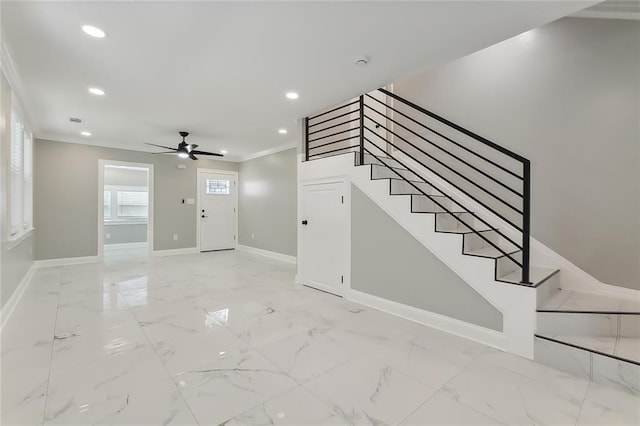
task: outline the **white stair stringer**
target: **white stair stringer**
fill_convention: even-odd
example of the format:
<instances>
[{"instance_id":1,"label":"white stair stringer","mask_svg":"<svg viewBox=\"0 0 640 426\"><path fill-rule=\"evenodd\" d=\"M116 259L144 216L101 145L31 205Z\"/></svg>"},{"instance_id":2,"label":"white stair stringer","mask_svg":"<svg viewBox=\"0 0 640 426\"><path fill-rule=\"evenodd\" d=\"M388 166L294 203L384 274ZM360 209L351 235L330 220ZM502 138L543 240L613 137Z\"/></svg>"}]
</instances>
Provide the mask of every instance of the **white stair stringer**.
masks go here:
<instances>
[{"instance_id":1,"label":"white stair stringer","mask_svg":"<svg viewBox=\"0 0 640 426\"><path fill-rule=\"evenodd\" d=\"M555 269L560 270L558 287L562 289L579 291L600 294L604 296L627 298L640 301L640 291L603 283L539 241L531 236L530 241L530 263L532 267ZM457 201L515 241L519 241L521 235L510 225L478 203L474 201L457 189L400 151L395 151L392 156L406 167L416 172L427 181L446 192L453 200Z\"/></svg>"},{"instance_id":2,"label":"white stair stringer","mask_svg":"<svg viewBox=\"0 0 640 426\"><path fill-rule=\"evenodd\" d=\"M483 297L503 314L503 332L473 326L474 332L467 334L459 329L455 330L446 330L506 351L531 359L534 353L534 336L536 324L536 289L531 287L494 282L494 259L462 255L462 235L439 233L435 232L435 214L411 214L411 196L389 195L389 179L371 180L371 165L355 167L353 155L341 155L324 159L301 163L299 170L299 181L336 177L346 178L364 193L400 225ZM487 330L478 334L476 329Z\"/></svg>"}]
</instances>

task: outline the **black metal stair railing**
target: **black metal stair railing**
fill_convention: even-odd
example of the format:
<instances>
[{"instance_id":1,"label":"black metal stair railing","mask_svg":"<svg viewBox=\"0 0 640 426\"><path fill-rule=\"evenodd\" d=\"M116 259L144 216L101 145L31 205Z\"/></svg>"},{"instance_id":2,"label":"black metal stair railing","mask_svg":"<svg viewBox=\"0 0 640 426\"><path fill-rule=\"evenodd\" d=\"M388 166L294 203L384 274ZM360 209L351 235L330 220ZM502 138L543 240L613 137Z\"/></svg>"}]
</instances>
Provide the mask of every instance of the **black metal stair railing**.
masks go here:
<instances>
[{"instance_id":1,"label":"black metal stair railing","mask_svg":"<svg viewBox=\"0 0 640 426\"><path fill-rule=\"evenodd\" d=\"M352 152L356 154L357 165L372 164L372 179L374 167L383 167L392 172L386 178L404 182L412 188L414 194L426 197L440 210L435 214L445 214L451 217L469 233L475 235L493 250L491 255L496 261L496 279L498 279L498 262L504 259L520 271L520 284L530 284L530 164L529 160L385 89L379 89L330 110L305 119L305 161ZM452 190L435 184L412 167L411 162L418 164L447 185L477 203L510 227L520 238L510 237L508 233L489 223L486 218L463 205L458 198L446 193ZM462 208L467 217L446 207L443 196ZM509 245L504 246L487 235L488 229ZM444 195L434 195L423 189L423 182Z\"/></svg>"}]
</instances>

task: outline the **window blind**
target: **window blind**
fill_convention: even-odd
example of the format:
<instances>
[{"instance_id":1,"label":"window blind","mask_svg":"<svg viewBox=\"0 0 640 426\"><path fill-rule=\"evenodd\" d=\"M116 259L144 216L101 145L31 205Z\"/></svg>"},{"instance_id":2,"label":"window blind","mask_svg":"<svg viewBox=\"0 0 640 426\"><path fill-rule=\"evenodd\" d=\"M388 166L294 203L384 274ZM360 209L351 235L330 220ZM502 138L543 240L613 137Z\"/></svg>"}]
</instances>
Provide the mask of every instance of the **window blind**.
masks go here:
<instances>
[{"instance_id":1,"label":"window blind","mask_svg":"<svg viewBox=\"0 0 640 426\"><path fill-rule=\"evenodd\" d=\"M23 143L24 134L23 126L16 113L12 110L11 119L11 130L10 161L10 231L12 236L17 234L24 222L23 215Z\"/></svg>"}]
</instances>

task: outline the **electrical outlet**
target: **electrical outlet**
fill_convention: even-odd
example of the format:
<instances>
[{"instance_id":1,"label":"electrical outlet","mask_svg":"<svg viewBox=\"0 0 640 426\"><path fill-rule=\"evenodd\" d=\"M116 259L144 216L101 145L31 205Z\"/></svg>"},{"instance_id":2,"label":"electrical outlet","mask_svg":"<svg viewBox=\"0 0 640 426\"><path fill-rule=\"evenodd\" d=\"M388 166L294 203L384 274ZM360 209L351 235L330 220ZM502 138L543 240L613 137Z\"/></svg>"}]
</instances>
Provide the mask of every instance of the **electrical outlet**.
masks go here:
<instances>
[{"instance_id":1,"label":"electrical outlet","mask_svg":"<svg viewBox=\"0 0 640 426\"><path fill-rule=\"evenodd\" d=\"M173 234L173 240L175 240L173 241L178 240L178 234Z\"/></svg>"},{"instance_id":2,"label":"electrical outlet","mask_svg":"<svg viewBox=\"0 0 640 426\"><path fill-rule=\"evenodd\" d=\"M110 239L111 237L110 233L106 233L106 239Z\"/></svg>"},{"instance_id":3,"label":"electrical outlet","mask_svg":"<svg viewBox=\"0 0 640 426\"><path fill-rule=\"evenodd\" d=\"M254 233L251 233L251 239L254 239Z\"/></svg>"}]
</instances>

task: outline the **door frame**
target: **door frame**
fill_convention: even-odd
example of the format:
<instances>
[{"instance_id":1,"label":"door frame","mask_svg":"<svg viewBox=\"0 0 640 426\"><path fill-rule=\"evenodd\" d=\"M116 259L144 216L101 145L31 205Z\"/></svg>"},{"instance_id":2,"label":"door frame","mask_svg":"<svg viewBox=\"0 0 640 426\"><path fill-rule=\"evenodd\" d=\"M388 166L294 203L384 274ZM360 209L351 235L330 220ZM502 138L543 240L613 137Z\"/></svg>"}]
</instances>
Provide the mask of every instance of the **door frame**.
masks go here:
<instances>
[{"instance_id":1,"label":"door frame","mask_svg":"<svg viewBox=\"0 0 640 426\"><path fill-rule=\"evenodd\" d=\"M201 183L201 173L210 173L232 175L235 183L235 195L236 195L234 208L235 210L235 231L234 229L235 240L234 249L237 249L239 237L238 230L238 216L239 210L238 206L239 198L239 189L238 171L233 171L205 168L197 168L196 173L196 224L196 246L197 252L200 252L200 222L201 198L200 193Z\"/></svg>"},{"instance_id":2,"label":"door frame","mask_svg":"<svg viewBox=\"0 0 640 426\"><path fill-rule=\"evenodd\" d=\"M304 193L306 186L336 183L342 185L344 196L344 209L342 209L342 218L345 230L342 243L344 252L342 269L344 272L344 282L337 293L329 292L346 299L351 289L351 188L352 184L348 176L337 176L327 178L308 179L299 181L298 190L298 201L297 248L297 271L295 280L297 285L305 285L305 264L308 260L305 255L303 248L302 227L301 221L306 218L303 217ZM309 288L317 289L314 286Z\"/></svg>"},{"instance_id":3,"label":"door frame","mask_svg":"<svg viewBox=\"0 0 640 426\"><path fill-rule=\"evenodd\" d=\"M104 170L105 166L127 167L142 168L146 168L148 173L147 179L148 199L149 206L147 224L147 248L149 258L153 255L154 241L153 242L154 230L154 164L148 163L129 162L103 159L98 159L98 239L97 256L99 261L103 261L104 257Z\"/></svg>"}]
</instances>

